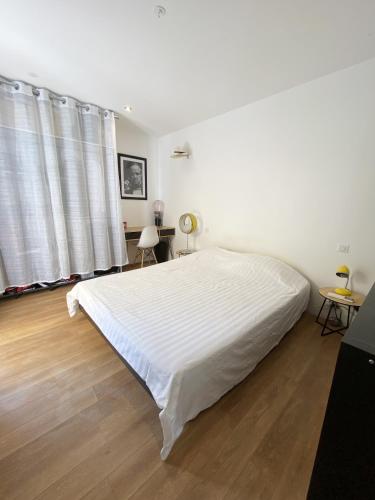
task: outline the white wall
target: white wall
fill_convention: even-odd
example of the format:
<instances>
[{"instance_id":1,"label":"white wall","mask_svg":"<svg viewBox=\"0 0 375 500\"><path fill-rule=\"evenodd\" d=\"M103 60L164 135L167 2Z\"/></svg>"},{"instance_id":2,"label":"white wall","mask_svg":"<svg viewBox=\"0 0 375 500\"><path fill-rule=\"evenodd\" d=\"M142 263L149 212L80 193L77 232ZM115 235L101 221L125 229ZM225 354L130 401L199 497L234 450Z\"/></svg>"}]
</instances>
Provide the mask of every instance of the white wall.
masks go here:
<instances>
[{"instance_id":1,"label":"white wall","mask_svg":"<svg viewBox=\"0 0 375 500\"><path fill-rule=\"evenodd\" d=\"M140 200L121 200L123 212L123 220L128 222L128 226L133 226L149 224L153 222L152 205L156 198L158 180L157 157L157 139L153 136L147 133L120 115L120 119L116 121L116 135L117 149L118 153L128 154L147 158L148 199L146 201Z\"/></svg>"},{"instance_id":2,"label":"white wall","mask_svg":"<svg viewBox=\"0 0 375 500\"><path fill-rule=\"evenodd\" d=\"M152 203L157 197L158 178L157 159L157 142L156 138L139 128L123 117L116 121L116 133L117 151L120 153L128 154L147 158L148 199L146 201L140 200L121 200L123 220L128 222L128 226L137 226L151 224L153 223ZM134 245L129 243L129 260L132 261L134 254Z\"/></svg>"},{"instance_id":3,"label":"white wall","mask_svg":"<svg viewBox=\"0 0 375 500\"><path fill-rule=\"evenodd\" d=\"M375 230L374 225L375 201L375 59L316 80L161 138L159 142L160 195L166 204L165 224L177 225L179 214L192 210L201 216L202 229L195 242L197 249L214 244L241 251L253 251L273 255L289 263L304 274L311 282L314 290L320 286L343 284L335 275L335 268L342 263L348 264L353 272L352 287L358 291L367 292L375 279ZM192 155L190 160L170 160L169 156L174 147L186 144L191 148ZM340 242L350 243L350 255L336 253L336 244ZM185 242L180 234L176 239L175 248L184 247ZM314 291L311 309L316 310L318 298Z\"/></svg>"}]
</instances>

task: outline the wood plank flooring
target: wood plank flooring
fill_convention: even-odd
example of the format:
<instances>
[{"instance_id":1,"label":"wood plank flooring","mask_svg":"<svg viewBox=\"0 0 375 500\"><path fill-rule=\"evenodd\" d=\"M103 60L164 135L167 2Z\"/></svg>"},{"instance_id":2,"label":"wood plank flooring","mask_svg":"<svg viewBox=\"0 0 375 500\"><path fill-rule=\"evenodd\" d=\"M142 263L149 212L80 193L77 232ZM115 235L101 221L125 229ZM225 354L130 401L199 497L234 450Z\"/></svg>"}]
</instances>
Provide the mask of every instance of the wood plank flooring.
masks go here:
<instances>
[{"instance_id":1,"label":"wood plank flooring","mask_svg":"<svg viewBox=\"0 0 375 500\"><path fill-rule=\"evenodd\" d=\"M340 336L320 337L319 328L307 313L298 324L246 380L187 425L167 462L161 462L159 455L162 437L156 405L82 312L72 320L68 316L64 297L69 287L63 288L0 301L0 499L80 499L91 500L114 499L200 499L301 500L305 499L340 341Z\"/></svg>"}]
</instances>

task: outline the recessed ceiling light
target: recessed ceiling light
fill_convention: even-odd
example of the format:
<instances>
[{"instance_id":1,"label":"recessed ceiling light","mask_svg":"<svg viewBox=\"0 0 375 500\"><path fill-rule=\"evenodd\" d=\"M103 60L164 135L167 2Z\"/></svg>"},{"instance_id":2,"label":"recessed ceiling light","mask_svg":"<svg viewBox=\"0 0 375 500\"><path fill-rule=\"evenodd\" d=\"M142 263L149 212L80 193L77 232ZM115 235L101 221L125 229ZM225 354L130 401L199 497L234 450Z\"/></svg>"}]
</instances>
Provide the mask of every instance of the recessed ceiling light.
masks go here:
<instances>
[{"instance_id":1,"label":"recessed ceiling light","mask_svg":"<svg viewBox=\"0 0 375 500\"><path fill-rule=\"evenodd\" d=\"M133 108L129 105L124 105L123 108L126 112L132 112L133 110Z\"/></svg>"},{"instance_id":2,"label":"recessed ceiling light","mask_svg":"<svg viewBox=\"0 0 375 500\"><path fill-rule=\"evenodd\" d=\"M154 14L159 18L160 18L166 14L166 10L164 6L158 5L157 4L154 8Z\"/></svg>"}]
</instances>

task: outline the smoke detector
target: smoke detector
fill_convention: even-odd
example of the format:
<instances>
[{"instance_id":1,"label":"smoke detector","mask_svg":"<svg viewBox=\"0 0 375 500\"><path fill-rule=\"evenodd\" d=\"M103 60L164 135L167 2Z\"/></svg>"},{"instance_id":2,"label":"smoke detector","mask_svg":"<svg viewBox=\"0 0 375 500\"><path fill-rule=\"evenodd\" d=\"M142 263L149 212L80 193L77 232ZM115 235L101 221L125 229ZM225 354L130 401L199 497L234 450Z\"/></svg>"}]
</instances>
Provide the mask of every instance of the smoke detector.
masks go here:
<instances>
[{"instance_id":1,"label":"smoke detector","mask_svg":"<svg viewBox=\"0 0 375 500\"><path fill-rule=\"evenodd\" d=\"M156 5L154 8L154 14L159 18L165 16L166 12L166 8L160 5Z\"/></svg>"}]
</instances>

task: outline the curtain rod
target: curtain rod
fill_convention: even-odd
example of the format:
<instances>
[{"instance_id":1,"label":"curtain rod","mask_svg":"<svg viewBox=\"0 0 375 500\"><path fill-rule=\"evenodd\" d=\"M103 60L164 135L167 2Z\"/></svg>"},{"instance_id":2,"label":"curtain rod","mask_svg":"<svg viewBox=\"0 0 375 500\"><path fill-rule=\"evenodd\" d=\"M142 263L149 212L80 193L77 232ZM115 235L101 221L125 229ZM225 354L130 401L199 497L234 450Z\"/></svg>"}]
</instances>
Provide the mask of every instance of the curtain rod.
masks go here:
<instances>
[{"instance_id":1,"label":"curtain rod","mask_svg":"<svg viewBox=\"0 0 375 500\"><path fill-rule=\"evenodd\" d=\"M87 109L90 105L98 108L102 111L106 110L100 106L89 103L85 103L73 97L69 96L63 96L45 87L39 87L48 91L50 99L54 99L65 103L67 97L74 99L77 103L76 105L79 107L85 108ZM11 80L7 78L0 75L0 83L13 86L18 91L19 87L18 81L19 82L23 83L31 87L32 92L35 96L39 96L40 92L38 88L28 82L21 80ZM114 118L119 120L119 115L112 110L107 110L114 113Z\"/></svg>"}]
</instances>

